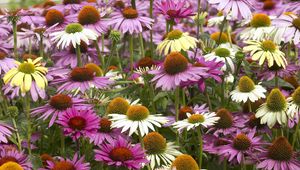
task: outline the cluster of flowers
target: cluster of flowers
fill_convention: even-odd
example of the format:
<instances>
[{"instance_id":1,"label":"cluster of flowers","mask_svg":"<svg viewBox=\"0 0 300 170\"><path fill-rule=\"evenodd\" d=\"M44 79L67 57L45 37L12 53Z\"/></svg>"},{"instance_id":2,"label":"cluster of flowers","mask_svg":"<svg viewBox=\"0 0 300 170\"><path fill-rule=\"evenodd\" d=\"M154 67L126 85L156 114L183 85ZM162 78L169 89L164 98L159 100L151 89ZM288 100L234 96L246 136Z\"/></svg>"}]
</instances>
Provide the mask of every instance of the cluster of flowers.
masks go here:
<instances>
[{"instance_id":1,"label":"cluster of flowers","mask_svg":"<svg viewBox=\"0 0 300 170\"><path fill-rule=\"evenodd\" d=\"M278 170L300 170L299 152L300 146L299 122L300 110L299 62L300 32L300 2L291 0L119 0L63 0L59 3L51 0L46 1L31 8L10 10L0 8L0 170L95 170L122 169L137 170L142 169L155 170L192 170L226 168Z\"/></svg>"}]
</instances>

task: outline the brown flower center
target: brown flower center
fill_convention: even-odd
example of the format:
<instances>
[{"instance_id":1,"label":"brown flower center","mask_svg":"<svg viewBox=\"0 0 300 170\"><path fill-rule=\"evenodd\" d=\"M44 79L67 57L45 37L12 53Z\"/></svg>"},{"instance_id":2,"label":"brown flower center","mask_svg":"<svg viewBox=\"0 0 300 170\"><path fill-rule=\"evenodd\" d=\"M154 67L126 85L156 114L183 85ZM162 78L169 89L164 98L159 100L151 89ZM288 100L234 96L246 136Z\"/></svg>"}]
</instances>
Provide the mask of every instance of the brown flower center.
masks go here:
<instances>
[{"instance_id":1,"label":"brown flower center","mask_svg":"<svg viewBox=\"0 0 300 170\"><path fill-rule=\"evenodd\" d=\"M262 42L262 46L261 44L263 50L266 51L274 52L276 49L276 45L273 41L269 40L266 40Z\"/></svg>"},{"instance_id":2,"label":"brown flower center","mask_svg":"<svg viewBox=\"0 0 300 170\"><path fill-rule=\"evenodd\" d=\"M80 4L81 2L81 0L63 0L63 4L65 5L70 4Z\"/></svg>"},{"instance_id":3,"label":"brown flower center","mask_svg":"<svg viewBox=\"0 0 300 170\"><path fill-rule=\"evenodd\" d=\"M14 162L18 163L17 159L15 157L9 156L5 156L1 158L0 161L0 166L1 166L6 163L9 162Z\"/></svg>"},{"instance_id":4,"label":"brown flower center","mask_svg":"<svg viewBox=\"0 0 300 170\"><path fill-rule=\"evenodd\" d=\"M58 110L66 110L66 109L71 107L72 105L72 98L67 95L62 94L58 94L56 95L51 97L50 102L49 100L49 104L53 107Z\"/></svg>"},{"instance_id":5,"label":"brown flower center","mask_svg":"<svg viewBox=\"0 0 300 170\"><path fill-rule=\"evenodd\" d=\"M93 79L95 75L94 76L94 71L92 69L88 68L81 67L77 67L75 68L71 71L70 76L71 80L78 82L81 82L93 80Z\"/></svg>"},{"instance_id":6,"label":"brown flower center","mask_svg":"<svg viewBox=\"0 0 300 170\"><path fill-rule=\"evenodd\" d=\"M109 114L113 114L111 113L118 114L126 114L127 111L129 107L130 106L128 101L125 99L121 97L117 97L112 100L111 101L108 105L106 112Z\"/></svg>"},{"instance_id":7,"label":"brown flower center","mask_svg":"<svg viewBox=\"0 0 300 170\"><path fill-rule=\"evenodd\" d=\"M53 157L48 154L43 154L41 155L40 156L40 157L42 161L43 166L46 167L48 165L47 161L55 162L54 161L54 159L52 158Z\"/></svg>"},{"instance_id":8,"label":"brown flower center","mask_svg":"<svg viewBox=\"0 0 300 170\"><path fill-rule=\"evenodd\" d=\"M252 79L251 79L247 76L242 76L239 81L238 84L239 91L244 92L250 92L255 89L255 85Z\"/></svg>"},{"instance_id":9,"label":"brown flower center","mask_svg":"<svg viewBox=\"0 0 300 170\"><path fill-rule=\"evenodd\" d=\"M150 113L147 107L140 105L133 105L129 107L126 113L127 116L129 120L136 121L140 121L146 119L149 115Z\"/></svg>"},{"instance_id":10,"label":"brown flower center","mask_svg":"<svg viewBox=\"0 0 300 170\"><path fill-rule=\"evenodd\" d=\"M51 26L57 23L59 23L59 24L64 22L64 17L63 13L62 13L59 11L55 9L51 9L46 13L45 18L46 24L49 26Z\"/></svg>"},{"instance_id":11,"label":"brown flower center","mask_svg":"<svg viewBox=\"0 0 300 170\"><path fill-rule=\"evenodd\" d=\"M294 19L292 23L294 27L296 27L299 31L300 29L300 17L299 17L295 19Z\"/></svg>"},{"instance_id":12,"label":"brown flower center","mask_svg":"<svg viewBox=\"0 0 300 170\"><path fill-rule=\"evenodd\" d=\"M268 157L269 157L274 160L281 161L287 161L291 159L293 154L293 149L291 145L289 144L288 140L284 137L278 137L272 144L269 148L268 151Z\"/></svg>"},{"instance_id":13,"label":"brown flower center","mask_svg":"<svg viewBox=\"0 0 300 170\"><path fill-rule=\"evenodd\" d=\"M241 133L242 134L238 134L234 139L233 142L233 146L235 149L243 151L248 149L251 145L251 141L250 140L245 134Z\"/></svg>"},{"instance_id":14,"label":"brown flower center","mask_svg":"<svg viewBox=\"0 0 300 170\"><path fill-rule=\"evenodd\" d=\"M194 114L194 112L192 108L188 106L182 106L184 107L180 108L179 113L179 118L178 116L179 120L183 120L187 118L187 117L186 113Z\"/></svg>"},{"instance_id":15,"label":"brown flower center","mask_svg":"<svg viewBox=\"0 0 300 170\"><path fill-rule=\"evenodd\" d=\"M120 148L113 148L115 149L111 150L110 154L109 154L111 159L115 161L124 161L131 160L133 157L133 153L128 148L122 147L118 147Z\"/></svg>"},{"instance_id":16,"label":"brown flower center","mask_svg":"<svg viewBox=\"0 0 300 170\"><path fill-rule=\"evenodd\" d=\"M111 126L112 122L108 119L106 118L102 118L100 121L100 130L98 131L102 132L107 133L111 132Z\"/></svg>"},{"instance_id":17,"label":"brown flower center","mask_svg":"<svg viewBox=\"0 0 300 170\"><path fill-rule=\"evenodd\" d=\"M183 155L177 156L177 157L173 162L171 166L171 168L176 168L176 170L199 170L198 164L196 162L191 156L186 154L181 154Z\"/></svg>"},{"instance_id":18,"label":"brown flower center","mask_svg":"<svg viewBox=\"0 0 300 170\"><path fill-rule=\"evenodd\" d=\"M32 54L23 54L22 59L23 57L24 62L25 61L29 59L36 60L34 59L38 58L36 55Z\"/></svg>"},{"instance_id":19,"label":"brown flower center","mask_svg":"<svg viewBox=\"0 0 300 170\"><path fill-rule=\"evenodd\" d=\"M22 24L18 24L17 27L17 32L24 32L23 29L29 29L32 27L27 23L20 23Z\"/></svg>"},{"instance_id":20,"label":"brown flower center","mask_svg":"<svg viewBox=\"0 0 300 170\"><path fill-rule=\"evenodd\" d=\"M43 7L44 8L48 8L56 5L56 3L50 0L48 0L44 2Z\"/></svg>"},{"instance_id":21,"label":"brown flower center","mask_svg":"<svg viewBox=\"0 0 300 170\"><path fill-rule=\"evenodd\" d=\"M80 116L76 116L69 119L71 120L68 121L68 125L74 130L81 130L85 128L86 126L86 119L84 119L84 118Z\"/></svg>"},{"instance_id":22,"label":"brown flower center","mask_svg":"<svg viewBox=\"0 0 300 170\"><path fill-rule=\"evenodd\" d=\"M253 114L249 117L248 124L251 128L255 128L255 126L258 130L259 129L265 126L264 124L260 124L260 118L256 118L255 115L256 114Z\"/></svg>"},{"instance_id":23,"label":"brown flower center","mask_svg":"<svg viewBox=\"0 0 300 170\"><path fill-rule=\"evenodd\" d=\"M55 162L54 168L53 166L52 170L76 170L75 166L70 162L66 161L61 161L56 163Z\"/></svg>"},{"instance_id":24,"label":"brown flower center","mask_svg":"<svg viewBox=\"0 0 300 170\"><path fill-rule=\"evenodd\" d=\"M78 15L78 20L80 24L84 25L93 24L97 23L100 19L100 14L99 12L95 7L91 6L84 6L80 11Z\"/></svg>"},{"instance_id":25,"label":"brown flower center","mask_svg":"<svg viewBox=\"0 0 300 170\"><path fill-rule=\"evenodd\" d=\"M212 33L210 36L210 38L217 42L218 44L225 43L229 41L229 39L227 35L227 34L222 32L221 36L220 37L220 32L214 32L216 33Z\"/></svg>"},{"instance_id":26,"label":"brown flower center","mask_svg":"<svg viewBox=\"0 0 300 170\"><path fill-rule=\"evenodd\" d=\"M138 13L137 10L136 10L131 7L127 7L123 9L122 13L124 17L125 18L129 19L133 19L138 17Z\"/></svg>"},{"instance_id":27,"label":"brown flower center","mask_svg":"<svg viewBox=\"0 0 300 170\"><path fill-rule=\"evenodd\" d=\"M187 69L188 65L188 61L185 56L178 52L172 52L168 55L167 55L164 61L164 68L165 72L171 75L175 75L175 74L183 72Z\"/></svg>"},{"instance_id":28,"label":"brown flower center","mask_svg":"<svg viewBox=\"0 0 300 170\"><path fill-rule=\"evenodd\" d=\"M292 96L293 102L297 104L299 107L300 105L300 87L299 87L293 92Z\"/></svg>"},{"instance_id":29,"label":"brown flower center","mask_svg":"<svg viewBox=\"0 0 300 170\"><path fill-rule=\"evenodd\" d=\"M6 58L7 54L3 52L0 52L0 60L2 60Z\"/></svg>"},{"instance_id":30,"label":"brown flower center","mask_svg":"<svg viewBox=\"0 0 300 170\"><path fill-rule=\"evenodd\" d=\"M148 57L143 57L145 58L140 59L138 62L137 66L143 68L148 68L146 67L151 68L154 64L154 62L152 58Z\"/></svg>"},{"instance_id":31,"label":"brown flower center","mask_svg":"<svg viewBox=\"0 0 300 170\"><path fill-rule=\"evenodd\" d=\"M119 0L115 2L113 6L114 7L118 9L121 9L125 8L125 3L121 0Z\"/></svg>"},{"instance_id":32,"label":"brown flower center","mask_svg":"<svg viewBox=\"0 0 300 170\"><path fill-rule=\"evenodd\" d=\"M143 138L143 140L145 147L146 150L148 154L160 154L164 152L166 148L167 144L166 143L166 139L160 134L156 132L152 132L148 134Z\"/></svg>"},{"instance_id":33,"label":"brown flower center","mask_svg":"<svg viewBox=\"0 0 300 170\"><path fill-rule=\"evenodd\" d=\"M267 27L271 25L271 21L268 15L267 15L263 13L257 13L259 14L254 14L252 19L250 23L251 26L256 28L259 27Z\"/></svg>"},{"instance_id":34,"label":"brown flower center","mask_svg":"<svg viewBox=\"0 0 300 170\"><path fill-rule=\"evenodd\" d=\"M223 129L230 128L232 126L233 122L233 117L232 115L227 109L223 108L221 109L219 109L216 114L219 118L220 116L220 118L215 126L218 128Z\"/></svg>"},{"instance_id":35,"label":"brown flower center","mask_svg":"<svg viewBox=\"0 0 300 170\"><path fill-rule=\"evenodd\" d=\"M264 1L263 9L266 10L271 10L275 8L276 4L273 0L268 0Z\"/></svg>"},{"instance_id":36,"label":"brown flower center","mask_svg":"<svg viewBox=\"0 0 300 170\"><path fill-rule=\"evenodd\" d=\"M88 45L83 41L81 41L80 44L80 52L83 53L87 53L88 51ZM70 51L72 54L76 54L76 49L72 46L74 45L70 45Z\"/></svg>"}]
</instances>

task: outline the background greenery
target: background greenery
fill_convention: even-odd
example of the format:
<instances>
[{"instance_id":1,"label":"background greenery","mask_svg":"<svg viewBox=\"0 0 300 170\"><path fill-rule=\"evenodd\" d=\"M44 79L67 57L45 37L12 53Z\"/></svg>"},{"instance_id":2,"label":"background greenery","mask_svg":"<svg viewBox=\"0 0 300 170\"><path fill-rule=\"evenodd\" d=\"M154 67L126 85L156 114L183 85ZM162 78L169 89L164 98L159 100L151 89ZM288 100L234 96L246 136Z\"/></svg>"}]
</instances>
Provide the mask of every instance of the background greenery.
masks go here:
<instances>
[{"instance_id":1,"label":"background greenery","mask_svg":"<svg viewBox=\"0 0 300 170\"><path fill-rule=\"evenodd\" d=\"M27 7L44 2L46 0L0 0L0 8L6 8L13 9L23 7ZM52 0L55 1L60 1L58 0Z\"/></svg>"}]
</instances>

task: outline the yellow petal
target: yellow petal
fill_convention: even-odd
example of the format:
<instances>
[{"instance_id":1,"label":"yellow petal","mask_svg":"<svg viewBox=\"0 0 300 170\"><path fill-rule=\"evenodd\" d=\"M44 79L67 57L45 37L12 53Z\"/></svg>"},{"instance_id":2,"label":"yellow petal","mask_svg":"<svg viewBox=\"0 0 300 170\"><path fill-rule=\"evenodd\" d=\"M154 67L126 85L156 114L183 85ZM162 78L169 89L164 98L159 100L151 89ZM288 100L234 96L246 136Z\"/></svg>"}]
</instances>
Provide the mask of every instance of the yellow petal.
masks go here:
<instances>
[{"instance_id":1,"label":"yellow petal","mask_svg":"<svg viewBox=\"0 0 300 170\"><path fill-rule=\"evenodd\" d=\"M26 74L25 77L24 81L24 85L25 91L29 91L31 87L32 82L32 78L30 74Z\"/></svg>"}]
</instances>

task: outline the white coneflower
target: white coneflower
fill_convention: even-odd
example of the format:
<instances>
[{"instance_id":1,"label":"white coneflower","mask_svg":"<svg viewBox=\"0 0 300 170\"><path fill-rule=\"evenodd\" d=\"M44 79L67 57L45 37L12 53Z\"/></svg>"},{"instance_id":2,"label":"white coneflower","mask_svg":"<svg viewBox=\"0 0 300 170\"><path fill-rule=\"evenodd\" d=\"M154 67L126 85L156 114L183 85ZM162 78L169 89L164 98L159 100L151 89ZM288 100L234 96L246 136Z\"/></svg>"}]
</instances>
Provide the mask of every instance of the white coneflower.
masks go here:
<instances>
[{"instance_id":1,"label":"white coneflower","mask_svg":"<svg viewBox=\"0 0 300 170\"><path fill-rule=\"evenodd\" d=\"M97 40L98 35L93 31L89 29L84 28L81 24L77 23L72 23L68 25L67 25L64 31L55 32L49 35L54 38L50 39L57 44L57 47L61 47L63 49L67 47L69 47L70 43L72 44L75 49L76 47L76 45L80 45L81 40L82 41L86 43L87 45L89 44L89 40Z\"/></svg>"},{"instance_id":2,"label":"white coneflower","mask_svg":"<svg viewBox=\"0 0 300 170\"><path fill-rule=\"evenodd\" d=\"M287 103L285 98L281 92L278 88L274 88L276 89L272 89L272 90L268 96L267 99L266 103L262 104L257 110L256 114L255 115L256 117L261 119L261 124L267 124L271 128L277 123L279 123L281 125L286 125L288 120L288 116L286 112L287 110Z\"/></svg>"},{"instance_id":3,"label":"white coneflower","mask_svg":"<svg viewBox=\"0 0 300 170\"><path fill-rule=\"evenodd\" d=\"M170 166L173 160L174 161L176 157L177 156L183 154L178 150L179 146L177 146L172 142L167 142L165 138L160 134L157 132L152 132L148 134L143 138L143 141L147 155L148 160L150 160L150 166L152 170L156 167L166 166Z\"/></svg>"},{"instance_id":4,"label":"white coneflower","mask_svg":"<svg viewBox=\"0 0 300 170\"><path fill-rule=\"evenodd\" d=\"M285 58L285 54L281 51L280 52L279 46L272 41L273 40L256 41L252 40L254 41L246 41L245 43L249 45L247 46L246 46L242 49L246 52L250 52L250 56L252 56L252 60L256 61L259 60L259 65L263 65L265 61L266 59L268 63L268 67L272 67L274 64L274 62L280 67L286 68L287 62Z\"/></svg>"},{"instance_id":5,"label":"white coneflower","mask_svg":"<svg viewBox=\"0 0 300 170\"><path fill-rule=\"evenodd\" d=\"M297 117L298 119L300 112L300 87L299 87L293 92L292 96L287 99L288 105L287 115L292 118L295 117Z\"/></svg>"},{"instance_id":6,"label":"white coneflower","mask_svg":"<svg viewBox=\"0 0 300 170\"><path fill-rule=\"evenodd\" d=\"M234 90L231 92L230 93L232 100L238 102L242 102L246 103L249 99L252 102L254 102L258 100L258 99L265 98L265 95L266 89L264 88L260 85L255 85L252 79L251 79L247 76L242 76L239 81L238 85L235 90Z\"/></svg>"},{"instance_id":7,"label":"white coneflower","mask_svg":"<svg viewBox=\"0 0 300 170\"><path fill-rule=\"evenodd\" d=\"M187 119L186 119L173 123L174 128L178 129L179 130L187 129L187 131L188 131L195 128L199 126L207 127L212 126L220 119L214 112L209 112L201 113L197 112L194 114L187 113Z\"/></svg>"},{"instance_id":8,"label":"white coneflower","mask_svg":"<svg viewBox=\"0 0 300 170\"><path fill-rule=\"evenodd\" d=\"M128 108L126 114L110 114L107 116L111 117L112 124L112 128L122 128L122 133L129 130L129 136L131 136L134 132L138 132L140 134L139 135L143 136L149 133L150 130L155 131L154 126L159 127L161 127L161 124L163 124L167 122L167 118L160 116L162 115L150 115L149 109L144 106L140 105L133 105Z\"/></svg>"}]
</instances>

